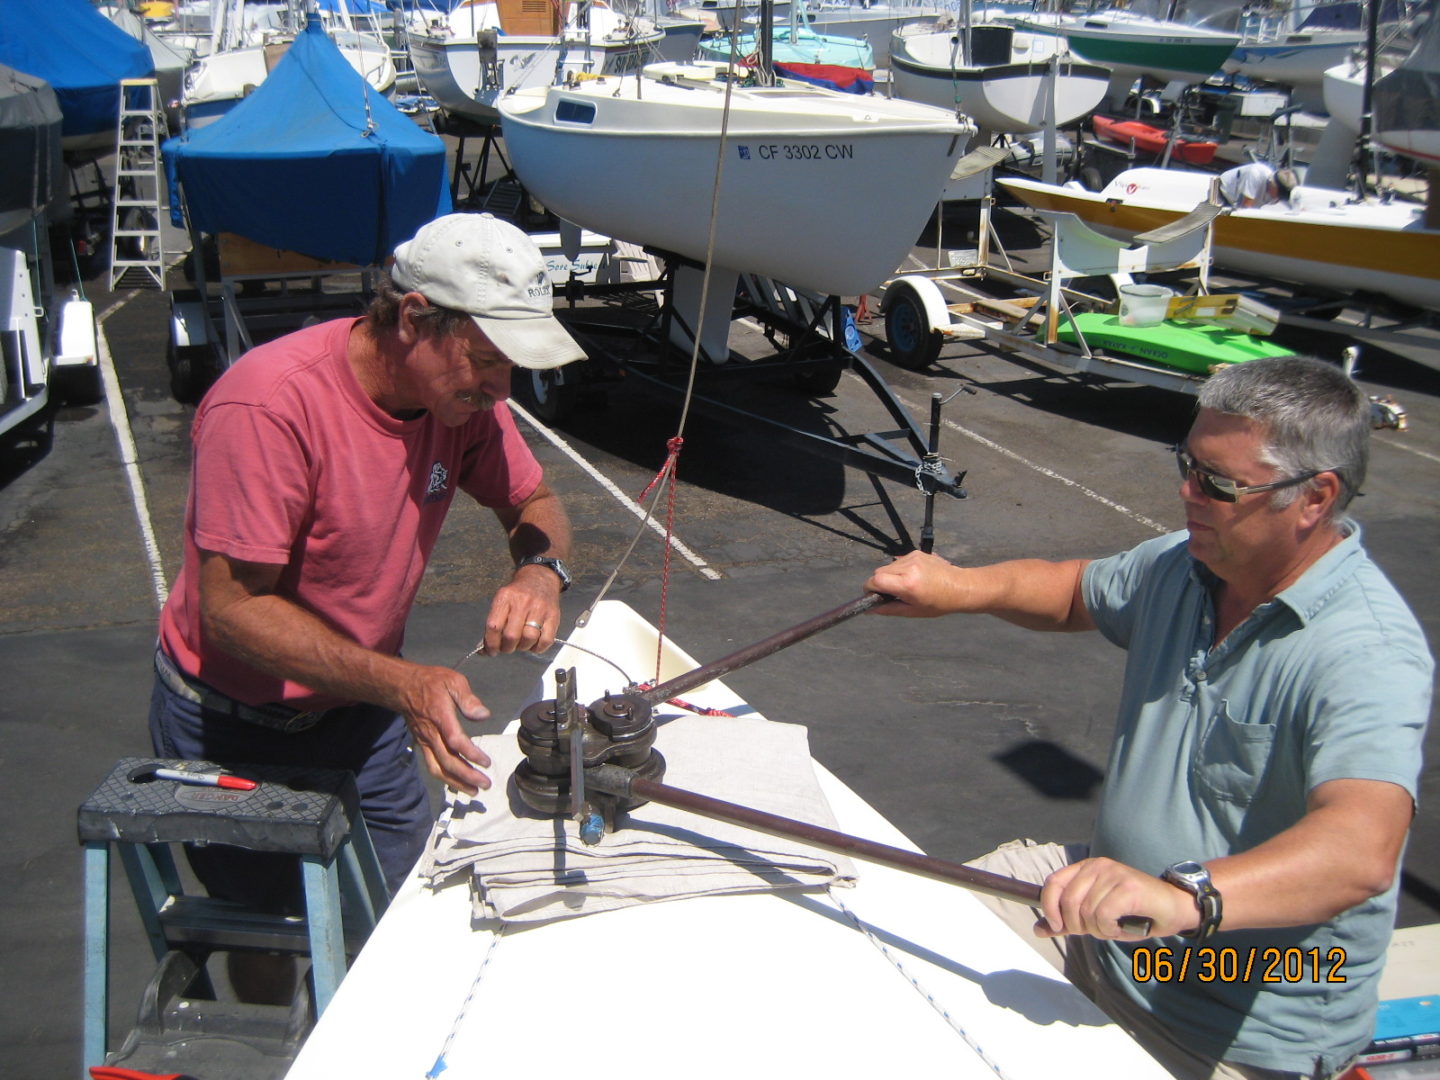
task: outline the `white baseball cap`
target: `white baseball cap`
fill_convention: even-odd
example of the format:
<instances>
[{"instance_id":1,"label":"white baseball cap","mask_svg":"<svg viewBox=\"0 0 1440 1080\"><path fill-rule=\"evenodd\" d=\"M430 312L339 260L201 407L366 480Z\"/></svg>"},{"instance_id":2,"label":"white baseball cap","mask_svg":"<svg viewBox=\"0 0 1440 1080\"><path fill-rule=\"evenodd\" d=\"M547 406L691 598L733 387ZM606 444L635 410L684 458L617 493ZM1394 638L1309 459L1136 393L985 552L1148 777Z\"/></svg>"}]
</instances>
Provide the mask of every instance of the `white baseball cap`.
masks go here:
<instances>
[{"instance_id":1,"label":"white baseball cap","mask_svg":"<svg viewBox=\"0 0 1440 1080\"><path fill-rule=\"evenodd\" d=\"M553 314L551 283L540 250L522 230L489 214L457 213L435 219L422 227L414 237L396 247L392 278L401 290L418 292L435 305L468 313L490 341L515 364L530 369L551 369L585 357L584 352Z\"/></svg>"}]
</instances>

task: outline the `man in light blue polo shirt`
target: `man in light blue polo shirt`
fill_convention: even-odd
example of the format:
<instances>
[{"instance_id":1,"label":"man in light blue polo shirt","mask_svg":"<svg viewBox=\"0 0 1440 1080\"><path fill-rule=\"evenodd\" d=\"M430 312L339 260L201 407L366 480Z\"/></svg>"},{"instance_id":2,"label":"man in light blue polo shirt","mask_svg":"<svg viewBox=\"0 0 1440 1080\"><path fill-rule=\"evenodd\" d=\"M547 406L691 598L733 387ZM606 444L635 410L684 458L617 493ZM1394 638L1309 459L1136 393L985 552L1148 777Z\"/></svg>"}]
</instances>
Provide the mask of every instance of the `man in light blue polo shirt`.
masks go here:
<instances>
[{"instance_id":1,"label":"man in light blue polo shirt","mask_svg":"<svg viewBox=\"0 0 1440 1080\"><path fill-rule=\"evenodd\" d=\"M932 555L911 553L876 571L866 587L898 598L876 612L924 618L955 612L994 614L1030 629L1097 630L1128 651L1121 708L1091 845L1007 845L978 864L1044 884L1035 935L1070 976L1177 1076L1203 1078L1330 1077L1342 1070L1371 1037L1379 976L1394 920L1399 861L1413 813L1434 663L1416 619L1361 545L1359 527L1342 513L1364 480L1368 458L1369 402L1349 378L1321 361L1288 356L1227 367L1206 381L1188 438L1177 450L1187 528L1107 559L1053 563L1031 559L963 569ZM1148 937L1133 937L1120 921L1150 920Z\"/></svg>"}]
</instances>

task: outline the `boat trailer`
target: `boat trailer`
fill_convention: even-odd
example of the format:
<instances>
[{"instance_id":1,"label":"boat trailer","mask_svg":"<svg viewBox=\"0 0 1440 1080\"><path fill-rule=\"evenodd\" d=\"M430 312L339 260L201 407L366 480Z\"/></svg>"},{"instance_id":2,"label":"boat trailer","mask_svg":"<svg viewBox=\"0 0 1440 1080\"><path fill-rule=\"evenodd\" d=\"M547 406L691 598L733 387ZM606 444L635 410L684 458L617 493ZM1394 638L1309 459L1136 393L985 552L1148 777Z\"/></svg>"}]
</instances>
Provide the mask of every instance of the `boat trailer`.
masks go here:
<instances>
[{"instance_id":1,"label":"boat trailer","mask_svg":"<svg viewBox=\"0 0 1440 1080\"><path fill-rule=\"evenodd\" d=\"M1106 277L1119 289L1134 282L1133 275L1179 271L1197 272L1192 292L1169 298L1163 321L1172 334L1200 335L1211 327L1259 337L1274 332L1282 312L1240 293L1211 294L1209 286L1213 224L1224 208L1206 202L1180 219L1135 237L1128 243L1097 232L1073 213L1037 211L1053 227L1049 268L1041 277L1017 272L1001 246L990 219L993 197L983 201L977 249L950 252L951 266L902 271L883 285L881 304L892 361L915 371L930 365L948 342L984 341L1055 367L1196 396L1213 366L1189 370L1146 359L1144 351L1124 351L1125 344L1102 344L1086 314L1116 312L1115 302L1071 287L1077 279ZM1373 428L1404 430L1407 412L1393 398L1371 398ZM1207 342L1196 335L1191 351L1203 355ZM1003 264L991 258L992 243L999 251ZM1347 374L1358 352L1347 352ZM1013 294L1002 299L994 287Z\"/></svg>"},{"instance_id":2,"label":"boat trailer","mask_svg":"<svg viewBox=\"0 0 1440 1080\"><path fill-rule=\"evenodd\" d=\"M678 255L621 244L614 258L641 267L640 276L621 281L573 282L556 313L585 347L589 359L557 369L530 372L521 394L544 420L562 425L586 392L630 375L666 393L687 394L689 356L699 338L699 366L690 398L696 410L763 425L768 434L795 448L919 490L927 499L927 528L936 493L965 499L964 474L952 475L939 457L940 400L934 396L927 430L923 430L862 352L851 309L834 296L822 296L755 274L718 270L708 279L699 265ZM817 397L832 392L848 369L869 387L896 426L891 430L853 434L820 434L744 408L726 398L725 387L739 380L766 378L788 381L797 392ZM760 330L774 353L750 358L729 348L729 332L737 319ZM580 300L602 301L581 307ZM702 290L711 302L701 304Z\"/></svg>"}]
</instances>

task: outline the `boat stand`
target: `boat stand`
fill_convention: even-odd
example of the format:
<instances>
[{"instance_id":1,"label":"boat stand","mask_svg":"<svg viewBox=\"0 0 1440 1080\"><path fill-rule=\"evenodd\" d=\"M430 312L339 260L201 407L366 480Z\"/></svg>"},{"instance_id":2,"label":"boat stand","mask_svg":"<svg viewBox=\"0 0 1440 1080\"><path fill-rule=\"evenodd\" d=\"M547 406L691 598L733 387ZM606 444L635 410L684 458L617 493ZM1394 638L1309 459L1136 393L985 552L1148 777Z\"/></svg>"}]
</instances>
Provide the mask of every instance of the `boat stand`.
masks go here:
<instances>
[{"instance_id":1,"label":"boat stand","mask_svg":"<svg viewBox=\"0 0 1440 1080\"><path fill-rule=\"evenodd\" d=\"M480 123L448 115L436 133L453 137L456 141L453 166L451 170L451 196L456 208L473 206L482 210L488 208L476 203L477 191L486 191L493 156L503 170L497 183L514 179L515 174L503 150L503 142L498 125ZM478 138L481 142L478 160L472 163L465 160L467 141ZM506 216L508 210L500 216Z\"/></svg>"},{"instance_id":2,"label":"boat stand","mask_svg":"<svg viewBox=\"0 0 1440 1080\"><path fill-rule=\"evenodd\" d=\"M720 270L712 272L705 324L700 326L701 266L675 254L645 250L664 266L654 280L580 286L570 292L571 305L556 312L584 343L590 360L533 376L530 395L546 419L562 423L586 386L631 374L666 392L685 394L690 354L697 336L701 342L699 371L692 400L698 409L763 425L768 434L793 447L922 491L927 500L927 518L936 493L964 499L963 472L953 476L940 460L937 449L939 427L938 402L933 404L930 431L924 431L860 350L861 344L850 310L836 297L810 293L759 275ZM896 425L894 430L825 436L746 409L725 398L724 386L736 380L784 376L801 392L820 396L832 392L848 369L869 387ZM729 350L729 330L736 319L758 327L776 352L754 359ZM577 306L581 297L614 300L609 304ZM628 348L611 347L615 336L628 341Z\"/></svg>"}]
</instances>

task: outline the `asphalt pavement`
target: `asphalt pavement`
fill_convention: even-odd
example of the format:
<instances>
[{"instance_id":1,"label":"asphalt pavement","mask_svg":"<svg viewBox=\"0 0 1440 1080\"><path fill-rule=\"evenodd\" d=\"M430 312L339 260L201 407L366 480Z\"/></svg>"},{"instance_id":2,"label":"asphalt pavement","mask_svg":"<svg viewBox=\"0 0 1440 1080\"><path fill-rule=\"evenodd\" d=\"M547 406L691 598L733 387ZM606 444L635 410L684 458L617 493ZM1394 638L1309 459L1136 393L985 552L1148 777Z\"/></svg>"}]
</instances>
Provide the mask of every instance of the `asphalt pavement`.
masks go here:
<instances>
[{"instance_id":1,"label":"asphalt pavement","mask_svg":"<svg viewBox=\"0 0 1440 1080\"><path fill-rule=\"evenodd\" d=\"M105 404L57 408L43 437L7 446L0 457L0 674L9 690L0 704L0 812L6 837L0 927L0 1050L8 1077L46 1079L79 1074L82 970L81 866L74 811L120 756L150 753L145 724L158 598L179 567L192 409L171 396L166 361L168 297L155 289L110 293L102 276L84 282L100 316L115 381ZM858 618L728 676L727 682L769 717L808 725L813 754L931 855L963 861L1016 836L1062 840L1086 837L1102 777L1124 656L1095 635L1037 635L986 618L928 622ZM575 587L564 597L567 627L619 566L610 596L625 601L705 662L857 597L871 569L917 540L923 507L917 491L782 447L770 433L748 421L692 417L683 433L673 531L695 556L670 558L650 529L620 565L639 523L623 496L637 496L659 469L678 424L677 402L632 378L612 384L559 430L523 422L522 428L576 522ZM1105 555L1183 524L1169 446L1185 431L1192 401L1170 392L1098 380L973 344L948 346L931 368L915 373L888 364L881 321L860 325L867 353L909 410L922 419L935 392L946 399L940 451L951 472L964 472L968 499L941 498L935 505L936 551L957 562ZM1440 504L1440 337L1415 347L1365 348L1358 377L1371 393L1394 395L1408 411L1410 430L1376 432L1370 481L1355 508L1371 552L1415 608L1433 647L1440 643L1440 577L1435 574ZM412 619L405 652L419 661L454 664L478 639L489 595L509 570L498 528L486 513L458 505L444 531ZM736 386L735 401L812 432L885 432L892 424L867 386L848 373L832 394L809 399L782 378ZM1432 723L1418 814L1404 870L1399 925L1440 922L1440 737ZM126 1031L152 964L118 876L111 1014L112 1040ZM543 667L531 658L472 660L464 670L498 717L513 715ZM1339 333L1303 335L1281 328L1280 340L1335 360L1349 340ZM1016 252L1040 238L1025 220L1005 219ZM961 239L974 221L961 212L946 216L947 233ZM741 331L738 348L761 344Z\"/></svg>"}]
</instances>

